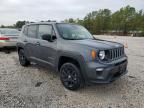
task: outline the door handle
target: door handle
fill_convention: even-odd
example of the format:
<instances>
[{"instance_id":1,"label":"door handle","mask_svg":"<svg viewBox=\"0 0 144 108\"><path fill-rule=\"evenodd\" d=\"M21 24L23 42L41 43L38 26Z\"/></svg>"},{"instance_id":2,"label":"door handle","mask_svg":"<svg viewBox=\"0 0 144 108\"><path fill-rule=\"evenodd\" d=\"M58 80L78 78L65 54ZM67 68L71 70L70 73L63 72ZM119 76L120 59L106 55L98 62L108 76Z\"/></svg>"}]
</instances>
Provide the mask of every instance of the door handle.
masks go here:
<instances>
[{"instance_id":1,"label":"door handle","mask_svg":"<svg viewBox=\"0 0 144 108\"><path fill-rule=\"evenodd\" d=\"M35 45L40 46L40 43L38 42L37 41Z\"/></svg>"}]
</instances>

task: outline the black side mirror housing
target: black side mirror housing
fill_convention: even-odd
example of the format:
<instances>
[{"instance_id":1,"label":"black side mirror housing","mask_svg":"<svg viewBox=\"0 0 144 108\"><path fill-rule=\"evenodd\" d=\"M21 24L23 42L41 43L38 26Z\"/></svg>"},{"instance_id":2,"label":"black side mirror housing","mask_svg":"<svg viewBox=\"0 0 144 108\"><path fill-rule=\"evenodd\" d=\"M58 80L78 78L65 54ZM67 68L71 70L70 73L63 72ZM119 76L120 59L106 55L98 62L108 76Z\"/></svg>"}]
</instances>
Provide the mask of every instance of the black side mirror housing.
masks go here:
<instances>
[{"instance_id":1,"label":"black side mirror housing","mask_svg":"<svg viewBox=\"0 0 144 108\"><path fill-rule=\"evenodd\" d=\"M57 39L56 35L52 35L52 40L56 40Z\"/></svg>"},{"instance_id":2,"label":"black side mirror housing","mask_svg":"<svg viewBox=\"0 0 144 108\"><path fill-rule=\"evenodd\" d=\"M48 41L52 42L50 41L52 41L51 36L50 34L44 34L43 36L42 34L42 39Z\"/></svg>"}]
</instances>

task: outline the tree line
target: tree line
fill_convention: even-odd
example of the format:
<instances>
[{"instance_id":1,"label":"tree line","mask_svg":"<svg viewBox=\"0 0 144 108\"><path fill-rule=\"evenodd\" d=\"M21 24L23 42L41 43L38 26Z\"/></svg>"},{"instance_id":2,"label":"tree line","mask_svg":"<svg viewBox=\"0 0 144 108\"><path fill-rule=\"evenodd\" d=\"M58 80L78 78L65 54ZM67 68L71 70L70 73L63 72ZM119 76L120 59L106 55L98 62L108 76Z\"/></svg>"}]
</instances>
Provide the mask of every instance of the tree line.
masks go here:
<instances>
[{"instance_id":1,"label":"tree line","mask_svg":"<svg viewBox=\"0 0 144 108\"><path fill-rule=\"evenodd\" d=\"M81 21L78 17L78 19L74 19L70 18L71 19L66 19L65 22L74 23L76 23L84 26L93 34L103 34L120 35L131 35L144 36L144 11L142 10L136 11L136 9L135 8L128 5L129 6L124 7L117 11L113 13L108 9L101 9L97 11L95 11L88 13Z\"/></svg>"},{"instance_id":2,"label":"tree line","mask_svg":"<svg viewBox=\"0 0 144 108\"><path fill-rule=\"evenodd\" d=\"M97 11L93 11L87 14L83 19L78 19L80 18L75 19L71 18L64 20L64 22L73 23L79 24L85 27L93 34L102 34L119 35L129 35L144 36L144 11L142 10L138 10L138 12L135 8L128 5L129 6L124 7L117 11L112 13L112 11L108 9L101 9ZM1 25L1 28L20 28L27 23L29 22L27 21L17 21L16 24L15 24L11 26L7 26Z\"/></svg>"},{"instance_id":3,"label":"tree line","mask_svg":"<svg viewBox=\"0 0 144 108\"><path fill-rule=\"evenodd\" d=\"M26 25L24 24L28 23L28 21L17 21L16 24L11 25L9 26L1 25L0 28L14 28L21 29L23 25Z\"/></svg>"}]
</instances>

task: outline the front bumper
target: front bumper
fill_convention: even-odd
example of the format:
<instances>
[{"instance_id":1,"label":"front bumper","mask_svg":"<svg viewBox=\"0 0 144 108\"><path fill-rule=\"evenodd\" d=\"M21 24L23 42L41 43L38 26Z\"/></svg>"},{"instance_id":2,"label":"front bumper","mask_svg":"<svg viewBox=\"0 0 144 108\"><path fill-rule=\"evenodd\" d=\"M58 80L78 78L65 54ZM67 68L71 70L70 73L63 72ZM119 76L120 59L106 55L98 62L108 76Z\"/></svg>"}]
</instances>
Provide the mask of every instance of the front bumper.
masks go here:
<instances>
[{"instance_id":1,"label":"front bumper","mask_svg":"<svg viewBox=\"0 0 144 108\"><path fill-rule=\"evenodd\" d=\"M118 60L116 60L109 64L100 63L98 62L99 63L93 62L87 63L87 70L86 68L87 79L88 83L109 83L117 79L123 75L124 75L128 72L127 69L127 57L124 57Z\"/></svg>"}]
</instances>

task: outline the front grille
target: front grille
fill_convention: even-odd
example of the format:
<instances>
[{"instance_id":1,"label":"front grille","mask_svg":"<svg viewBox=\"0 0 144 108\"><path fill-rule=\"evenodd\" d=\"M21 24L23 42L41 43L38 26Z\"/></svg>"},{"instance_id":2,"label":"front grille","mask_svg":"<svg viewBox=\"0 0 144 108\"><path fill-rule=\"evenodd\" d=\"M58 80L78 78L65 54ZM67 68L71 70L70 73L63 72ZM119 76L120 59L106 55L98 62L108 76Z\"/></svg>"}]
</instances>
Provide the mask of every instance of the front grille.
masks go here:
<instances>
[{"instance_id":1,"label":"front grille","mask_svg":"<svg viewBox=\"0 0 144 108\"><path fill-rule=\"evenodd\" d=\"M105 60L107 61L117 59L123 56L124 54L124 48L123 47L119 47L121 48L117 48L104 51L106 52L106 59Z\"/></svg>"}]
</instances>

